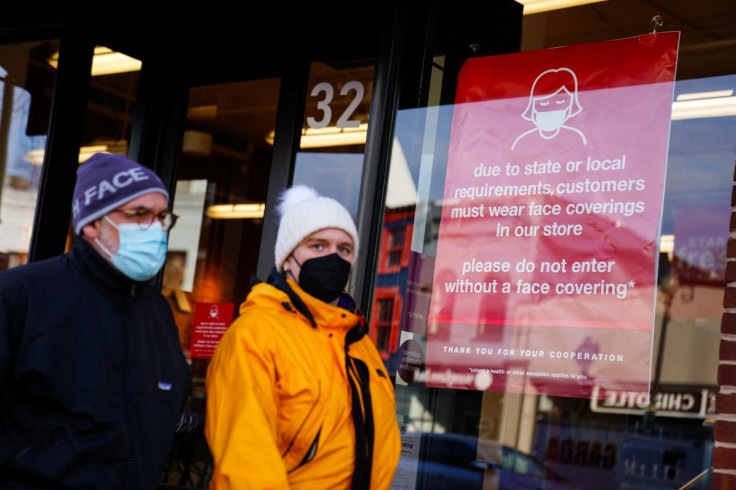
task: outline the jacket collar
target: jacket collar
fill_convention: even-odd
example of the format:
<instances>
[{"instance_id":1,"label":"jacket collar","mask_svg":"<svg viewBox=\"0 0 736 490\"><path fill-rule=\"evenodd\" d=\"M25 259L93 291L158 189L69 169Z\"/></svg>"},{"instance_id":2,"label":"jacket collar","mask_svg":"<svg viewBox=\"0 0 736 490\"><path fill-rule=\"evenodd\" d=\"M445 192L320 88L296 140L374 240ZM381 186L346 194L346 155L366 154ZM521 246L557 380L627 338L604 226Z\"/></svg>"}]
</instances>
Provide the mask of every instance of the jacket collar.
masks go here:
<instances>
[{"instance_id":1,"label":"jacket collar","mask_svg":"<svg viewBox=\"0 0 736 490\"><path fill-rule=\"evenodd\" d=\"M71 263L79 270L91 278L95 285L108 296L117 302L127 301L144 283L134 281L124 275L116 269L89 244L84 238L77 236L73 247L69 255Z\"/></svg>"},{"instance_id":2,"label":"jacket collar","mask_svg":"<svg viewBox=\"0 0 736 490\"><path fill-rule=\"evenodd\" d=\"M307 306L286 281L282 274L279 273L275 266L271 270L267 279L266 283L271 285L283 292L287 294L292 305L303 315L304 315L314 328L316 328L317 324L311 312Z\"/></svg>"},{"instance_id":3,"label":"jacket collar","mask_svg":"<svg viewBox=\"0 0 736 490\"><path fill-rule=\"evenodd\" d=\"M349 328L346 338L346 346L362 338L368 331L362 314L357 309L354 301L348 294L343 294L336 307L324 302L307 294L291 279L286 279L274 266L265 282L285 294L288 299L288 303L307 319L313 328L319 326L328 328L333 327ZM254 279L251 284L256 285L260 283L259 279ZM282 302L282 306L287 309L291 308Z\"/></svg>"}]
</instances>

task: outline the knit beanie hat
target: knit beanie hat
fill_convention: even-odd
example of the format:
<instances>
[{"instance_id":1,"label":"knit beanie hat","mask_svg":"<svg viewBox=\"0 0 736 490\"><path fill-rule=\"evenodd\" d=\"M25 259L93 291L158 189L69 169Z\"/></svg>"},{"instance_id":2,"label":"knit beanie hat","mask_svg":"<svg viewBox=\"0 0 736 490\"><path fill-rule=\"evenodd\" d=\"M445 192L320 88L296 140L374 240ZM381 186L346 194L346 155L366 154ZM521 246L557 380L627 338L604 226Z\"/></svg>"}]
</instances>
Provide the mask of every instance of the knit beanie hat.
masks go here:
<instances>
[{"instance_id":1,"label":"knit beanie hat","mask_svg":"<svg viewBox=\"0 0 736 490\"><path fill-rule=\"evenodd\" d=\"M106 153L95 153L77 168L77 177L73 197L73 228L76 235L80 234L83 227L128 202L144 194L152 192L158 192L164 195L168 201L169 195L161 180L154 172L122 155Z\"/></svg>"},{"instance_id":2,"label":"knit beanie hat","mask_svg":"<svg viewBox=\"0 0 736 490\"><path fill-rule=\"evenodd\" d=\"M334 199L319 195L315 189L302 185L295 185L281 194L277 210L280 220L275 247L275 265L280 272L284 262L298 245L306 238L314 232L328 228L336 228L344 231L353 238L354 250L357 255L358 243L358 235L356 226L351 216L344 206Z\"/></svg>"}]
</instances>

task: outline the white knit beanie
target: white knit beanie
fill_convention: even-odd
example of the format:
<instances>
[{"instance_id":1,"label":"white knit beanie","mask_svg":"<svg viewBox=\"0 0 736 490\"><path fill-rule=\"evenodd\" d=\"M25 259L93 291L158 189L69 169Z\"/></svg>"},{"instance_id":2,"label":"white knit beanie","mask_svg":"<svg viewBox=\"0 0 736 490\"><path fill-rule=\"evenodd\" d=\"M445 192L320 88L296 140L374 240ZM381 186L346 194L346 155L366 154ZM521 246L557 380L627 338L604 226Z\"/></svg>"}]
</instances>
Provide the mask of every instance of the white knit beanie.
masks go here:
<instances>
[{"instance_id":1,"label":"white knit beanie","mask_svg":"<svg viewBox=\"0 0 736 490\"><path fill-rule=\"evenodd\" d=\"M296 185L282 192L277 209L280 219L275 248L275 266L281 271L283 263L300 243L311 234L317 231L328 228L336 228L344 231L353 238L355 255L358 248L358 235L356 226L351 216L344 206L334 199L319 195L315 189L304 185Z\"/></svg>"}]
</instances>

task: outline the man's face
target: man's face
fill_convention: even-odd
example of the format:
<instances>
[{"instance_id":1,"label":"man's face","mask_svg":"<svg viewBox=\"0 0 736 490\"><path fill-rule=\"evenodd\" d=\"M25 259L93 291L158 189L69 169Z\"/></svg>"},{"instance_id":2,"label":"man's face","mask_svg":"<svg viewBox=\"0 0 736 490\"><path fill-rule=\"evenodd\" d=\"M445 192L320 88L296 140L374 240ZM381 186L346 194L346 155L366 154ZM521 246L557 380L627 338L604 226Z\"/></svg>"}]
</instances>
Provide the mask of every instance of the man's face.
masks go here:
<instances>
[{"instance_id":1,"label":"man's face","mask_svg":"<svg viewBox=\"0 0 736 490\"><path fill-rule=\"evenodd\" d=\"M155 214L167 210L168 202L165 196L158 192L150 192L134 199L124 204L119 208L108 213L107 217L118 225L124 223L137 223L136 218L126 215L123 211L127 210L132 211L142 208L150 210ZM104 257L109 261L110 257L101 250L95 239L99 240L113 255L117 253L120 244L118 230L103 217L83 227L82 233L84 238Z\"/></svg>"},{"instance_id":2,"label":"man's face","mask_svg":"<svg viewBox=\"0 0 736 490\"><path fill-rule=\"evenodd\" d=\"M283 263L283 271L288 271L290 276L298 283L301 268L298 264L303 264L310 259L329 255L336 253L342 258L352 265L355 259L354 252L354 244L350 235L341 229L333 228L327 228L316 232L310 235L297 246L292 253Z\"/></svg>"}]
</instances>

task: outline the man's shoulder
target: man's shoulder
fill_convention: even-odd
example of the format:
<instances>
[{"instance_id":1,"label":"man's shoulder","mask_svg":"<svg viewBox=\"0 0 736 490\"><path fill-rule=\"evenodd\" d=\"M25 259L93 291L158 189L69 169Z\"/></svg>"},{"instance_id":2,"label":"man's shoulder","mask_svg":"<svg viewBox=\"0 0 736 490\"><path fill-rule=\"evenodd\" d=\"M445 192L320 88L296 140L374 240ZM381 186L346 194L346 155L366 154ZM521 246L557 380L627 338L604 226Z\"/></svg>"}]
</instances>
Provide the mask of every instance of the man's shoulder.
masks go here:
<instances>
[{"instance_id":1,"label":"man's shoulder","mask_svg":"<svg viewBox=\"0 0 736 490\"><path fill-rule=\"evenodd\" d=\"M68 272L68 259L66 255L61 255L52 258L26 264L8 269L4 271L0 271L0 291L11 289L24 285L49 283L59 289L64 288L58 283L49 282L51 281L58 280L58 276Z\"/></svg>"}]
</instances>

